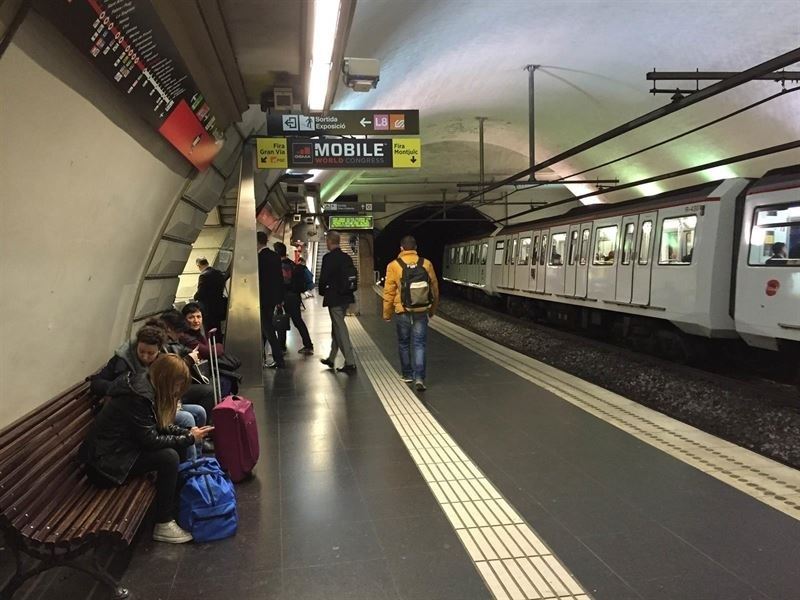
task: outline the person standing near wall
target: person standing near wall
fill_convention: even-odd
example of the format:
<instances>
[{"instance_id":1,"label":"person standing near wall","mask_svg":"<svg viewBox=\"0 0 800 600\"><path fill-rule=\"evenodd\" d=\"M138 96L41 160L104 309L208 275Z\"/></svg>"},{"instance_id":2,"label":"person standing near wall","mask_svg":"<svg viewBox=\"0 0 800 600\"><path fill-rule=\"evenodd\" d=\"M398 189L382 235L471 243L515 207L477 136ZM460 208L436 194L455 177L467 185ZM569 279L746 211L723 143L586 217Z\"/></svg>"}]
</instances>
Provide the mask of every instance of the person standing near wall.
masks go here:
<instances>
[{"instance_id":1,"label":"person standing near wall","mask_svg":"<svg viewBox=\"0 0 800 600\"><path fill-rule=\"evenodd\" d=\"M265 361L265 368L285 368L283 352L274 327L273 318L276 306L283 302L284 286L280 259L276 253L268 247L268 234L260 230L257 235L259 284L262 340L263 345L269 342L272 354L272 361Z\"/></svg>"},{"instance_id":2,"label":"person standing near wall","mask_svg":"<svg viewBox=\"0 0 800 600\"><path fill-rule=\"evenodd\" d=\"M402 380L407 383L413 383L417 391L425 391L426 363L426 352L428 321L434 316L439 300L438 282L432 263L417 254L417 242L412 236L408 235L402 238L399 256L387 266L383 298L383 319L389 323L394 318L397 332Z\"/></svg>"},{"instance_id":3,"label":"person standing near wall","mask_svg":"<svg viewBox=\"0 0 800 600\"><path fill-rule=\"evenodd\" d=\"M340 249L340 234L335 231L329 231L326 235L326 244L329 251L323 258L318 285L319 292L324 297L323 306L328 307L332 328L332 341L330 355L320 361L331 369L335 369L335 360L341 348L346 363L338 371L348 373L356 372L355 357L345 319L347 307L355 302L354 293L349 288L347 280L350 273L356 272L352 259Z\"/></svg>"},{"instance_id":4,"label":"person standing near wall","mask_svg":"<svg viewBox=\"0 0 800 600\"><path fill-rule=\"evenodd\" d=\"M202 306L203 318L207 330L216 329L221 333L221 322L226 319L227 307L227 301L223 294L227 277L218 270L210 266L208 260L204 257L200 257L195 261L200 272L197 291L193 298Z\"/></svg>"}]
</instances>

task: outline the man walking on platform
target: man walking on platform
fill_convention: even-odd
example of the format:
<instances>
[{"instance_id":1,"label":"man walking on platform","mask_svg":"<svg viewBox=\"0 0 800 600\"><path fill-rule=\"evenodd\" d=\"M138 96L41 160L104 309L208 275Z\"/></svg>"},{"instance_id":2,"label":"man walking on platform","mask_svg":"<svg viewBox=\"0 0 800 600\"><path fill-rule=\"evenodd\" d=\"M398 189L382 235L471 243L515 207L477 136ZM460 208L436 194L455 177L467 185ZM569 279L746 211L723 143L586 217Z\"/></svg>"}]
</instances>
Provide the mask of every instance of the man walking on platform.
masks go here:
<instances>
[{"instance_id":1,"label":"man walking on platform","mask_svg":"<svg viewBox=\"0 0 800 600\"><path fill-rule=\"evenodd\" d=\"M355 302L354 293L357 287L357 272L351 258L340 249L340 234L335 231L329 231L326 235L326 244L329 251L323 258L318 285L319 292L324 297L323 306L328 307L332 328L332 338L331 351L328 357L320 361L331 369L335 368L335 360L340 349L344 355L345 365L337 370L348 374L356 371L355 358L345 320L346 308Z\"/></svg>"},{"instance_id":2,"label":"man walking on platform","mask_svg":"<svg viewBox=\"0 0 800 600\"><path fill-rule=\"evenodd\" d=\"M389 323L394 316L397 331L402 380L407 383L413 383L417 391L425 391L426 363L426 349L428 322L434 315L439 301L438 281L431 261L418 257L416 240L409 235L401 239L401 250L398 258L387 266L383 298L383 319Z\"/></svg>"},{"instance_id":3,"label":"man walking on platform","mask_svg":"<svg viewBox=\"0 0 800 600\"><path fill-rule=\"evenodd\" d=\"M280 259L276 253L267 247L268 241L268 234L260 230L257 235L259 284L262 339L262 344L269 342L272 354L272 361L265 361L265 368L284 368L285 364L282 349L273 324L273 318L276 306L283 302L284 286Z\"/></svg>"},{"instance_id":4,"label":"man walking on platform","mask_svg":"<svg viewBox=\"0 0 800 600\"><path fill-rule=\"evenodd\" d=\"M283 304L285 311L300 334L303 344L299 352L308 355L313 354L313 345L306 325L303 320L301 312L301 299L300 294L306 289L305 276L302 268L287 257L287 246L281 242L276 242L273 247L275 251L281 260L282 275L285 290ZM283 329L277 333L284 351L286 348L286 341L287 331Z\"/></svg>"}]
</instances>

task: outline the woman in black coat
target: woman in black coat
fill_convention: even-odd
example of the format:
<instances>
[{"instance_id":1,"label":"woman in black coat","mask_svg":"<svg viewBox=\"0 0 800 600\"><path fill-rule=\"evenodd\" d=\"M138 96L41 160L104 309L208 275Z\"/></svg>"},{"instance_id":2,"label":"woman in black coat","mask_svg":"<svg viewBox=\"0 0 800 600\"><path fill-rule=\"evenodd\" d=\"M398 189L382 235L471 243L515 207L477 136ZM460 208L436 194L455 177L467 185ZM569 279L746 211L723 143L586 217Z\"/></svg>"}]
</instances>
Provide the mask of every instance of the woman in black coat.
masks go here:
<instances>
[{"instance_id":1,"label":"woman in black coat","mask_svg":"<svg viewBox=\"0 0 800 600\"><path fill-rule=\"evenodd\" d=\"M190 446L203 440L213 427L183 429L173 424L179 400L189 385L190 379L188 368L180 357L173 355L160 355L146 372L130 373L116 381L109 391L110 398L99 413L79 451L79 457L86 466L87 476L92 483L100 487L122 486L129 477L157 471L156 522L153 540L172 543L184 543L192 540L192 535L178 527L173 516L179 462Z\"/></svg>"}]
</instances>

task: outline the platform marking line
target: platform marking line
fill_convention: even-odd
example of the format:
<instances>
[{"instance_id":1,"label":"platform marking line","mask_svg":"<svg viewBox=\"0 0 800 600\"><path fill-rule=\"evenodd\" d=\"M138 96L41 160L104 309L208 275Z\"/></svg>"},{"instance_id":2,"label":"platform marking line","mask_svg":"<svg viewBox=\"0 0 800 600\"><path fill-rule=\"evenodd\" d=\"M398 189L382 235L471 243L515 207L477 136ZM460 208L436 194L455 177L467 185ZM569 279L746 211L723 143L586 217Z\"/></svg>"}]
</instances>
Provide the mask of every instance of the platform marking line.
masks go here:
<instances>
[{"instance_id":1,"label":"platform marking line","mask_svg":"<svg viewBox=\"0 0 800 600\"><path fill-rule=\"evenodd\" d=\"M498 600L592 600L590 596L531 528L430 413L406 384L400 381L399 376L357 319L348 319L351 339L363 371L367 376L408 451L491 593Z\"/></svg>"},{"instance_id":2,"label":"platform marking line","mask_svg":"<svg viewBox=\"0 0 800 600\"><path fill-rule=\"evenodd\" d=\"M800 521L800 472L727 441L709 434L603 388L571 375L472 332L445 319L438 317L430 323L432 329L459 343L466 348L656 448L683 462Z\"/></svg>"}]
</instances>

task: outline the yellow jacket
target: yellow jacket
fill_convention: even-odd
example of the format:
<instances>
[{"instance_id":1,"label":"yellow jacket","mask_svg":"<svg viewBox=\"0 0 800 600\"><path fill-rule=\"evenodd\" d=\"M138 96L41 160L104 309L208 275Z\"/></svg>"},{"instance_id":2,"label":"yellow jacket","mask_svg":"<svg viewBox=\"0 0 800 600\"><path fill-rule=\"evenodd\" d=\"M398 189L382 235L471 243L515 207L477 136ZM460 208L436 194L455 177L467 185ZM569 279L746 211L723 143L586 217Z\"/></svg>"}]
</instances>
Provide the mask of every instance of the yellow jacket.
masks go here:
<instances>
[{"instance_id":1,"label":"yellow jacket","mask_svg":"<svg viewBox=\"0 0 800 600\"><path fill-rule=\"evenodd\" d=\"M434 314L438 305L439 297L438 281L433 266L430 261L419 257L416 251L402 251L398 258L407 264L417 264L420 260L424 261L423 266L429 274L433 296L433 301L430 308L412 309L408 311L402 306L399 287L402 276L402 269L395 260L391 261L387 267L383 298L383 318L387 320L391 318L393 314L407 312L429 312L430 316Z\"/></svg>"}]
</instances>

